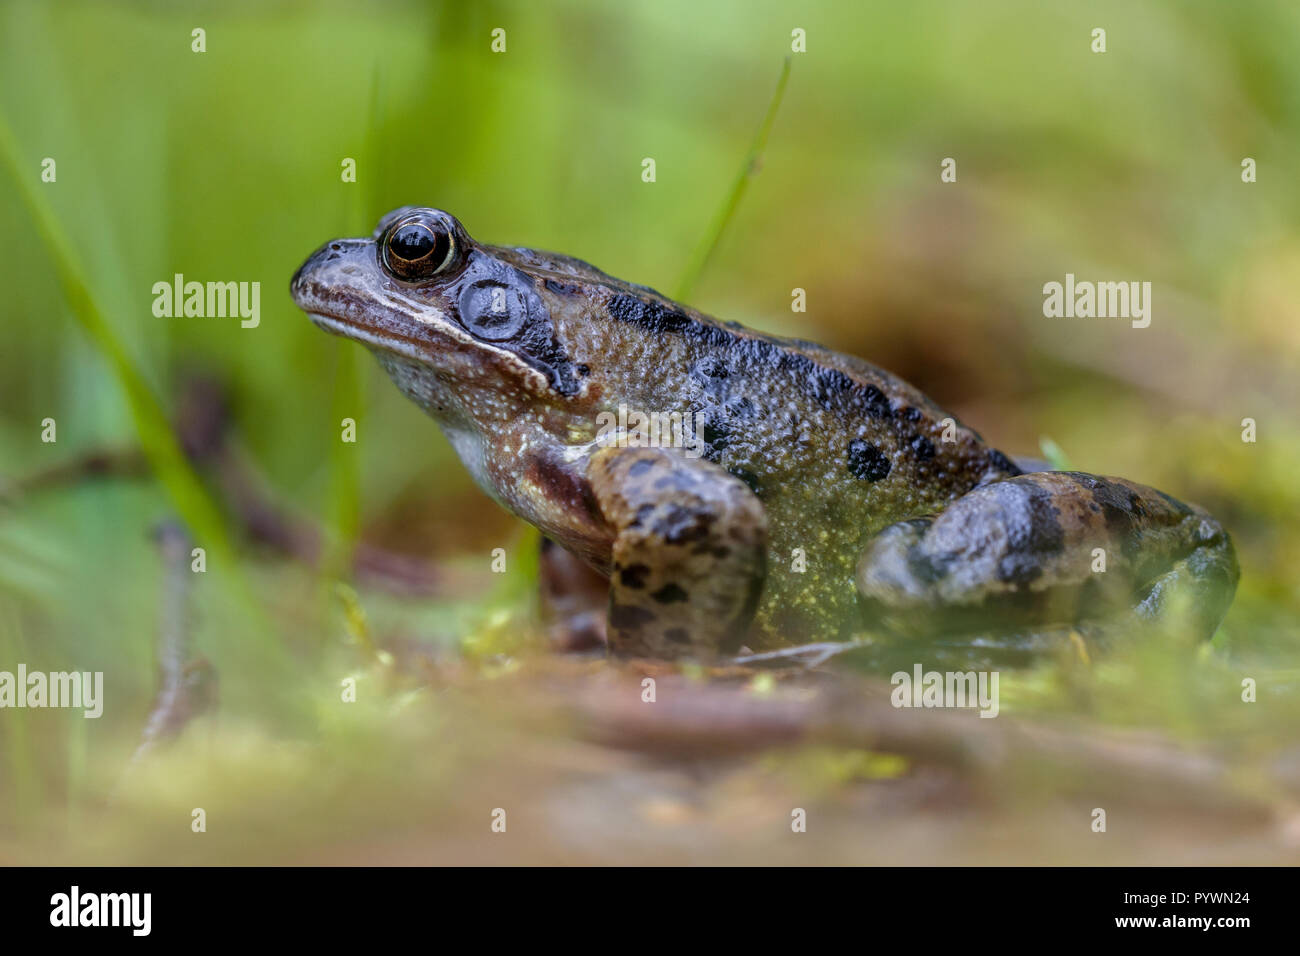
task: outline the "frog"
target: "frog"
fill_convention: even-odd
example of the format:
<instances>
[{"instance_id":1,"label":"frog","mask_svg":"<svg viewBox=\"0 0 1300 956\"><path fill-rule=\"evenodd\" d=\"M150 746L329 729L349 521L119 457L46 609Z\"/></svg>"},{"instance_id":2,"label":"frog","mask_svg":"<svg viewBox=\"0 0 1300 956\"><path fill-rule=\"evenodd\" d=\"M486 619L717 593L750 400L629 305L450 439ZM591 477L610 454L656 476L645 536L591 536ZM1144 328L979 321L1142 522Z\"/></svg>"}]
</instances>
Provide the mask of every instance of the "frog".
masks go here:
<instances>
[{"instance_id":1,"label":"frog","mask_svg":"<svg viewBox=\"0 0 1300 956\"><path fill-rule=\"evenodd\" d=\"M291 279L291 297L318 327L367 347L400 391L434 419L475 482L492 500L542 533L544 582L579 595L587 641L621 657L708 661L859 642L1005 651L1030 656L1083 635L1102 643L1176 618L1177 630L1201 641L1215 633L1233 598L1240 572L1230 535L1206 510L1136 482L1013 460L908 382L866 361L802 339L779 337L721 320L563 254L476 242L457 218L435 207L403 206L383 216L369 237L331 239L309 256Z\"/></svg>"}]
</instances>

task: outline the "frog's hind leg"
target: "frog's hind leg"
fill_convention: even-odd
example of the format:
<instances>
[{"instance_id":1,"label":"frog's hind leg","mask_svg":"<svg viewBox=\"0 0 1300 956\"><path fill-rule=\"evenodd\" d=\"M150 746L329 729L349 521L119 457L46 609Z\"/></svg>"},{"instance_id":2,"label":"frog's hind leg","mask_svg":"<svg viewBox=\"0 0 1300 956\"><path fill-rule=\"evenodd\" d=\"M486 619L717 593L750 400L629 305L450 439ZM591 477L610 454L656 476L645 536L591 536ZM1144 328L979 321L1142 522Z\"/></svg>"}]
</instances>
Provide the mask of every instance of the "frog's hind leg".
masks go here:
<instances>
[{"instance_id":1,"label":"frog's hind leg","mask_svg":"<svg viewBox=\"0 0 1300 956\"><path fill-rule=\"evenodd\" d=\"M564 652L582 652L604 647L606 639L605 619L609 588L609 581L571 552L548 539L542 538L539 565L541 611L553 649Z\"/></svg>"},{"instance_id":2,"label":"frog's hind leg","mask_svg":"<svg viewBox=\"0 0 1300 956\"><path fill-rule=\"evenodd\" d=\"M1003 479L972 489L938 515L903 521L883 529L868 542L858 566L857 583L867 615L887 629L907 635L942 635L947 642L962 634L1069 632L1078 624L1097 634L1098 621L1103 627L1177 618L1201 639L1213 634L1232 599L1240 571L1229 536L1208 513L1148 487L1123 480L1073 472L1041 472Z\"/></svg>"}]
</instances>

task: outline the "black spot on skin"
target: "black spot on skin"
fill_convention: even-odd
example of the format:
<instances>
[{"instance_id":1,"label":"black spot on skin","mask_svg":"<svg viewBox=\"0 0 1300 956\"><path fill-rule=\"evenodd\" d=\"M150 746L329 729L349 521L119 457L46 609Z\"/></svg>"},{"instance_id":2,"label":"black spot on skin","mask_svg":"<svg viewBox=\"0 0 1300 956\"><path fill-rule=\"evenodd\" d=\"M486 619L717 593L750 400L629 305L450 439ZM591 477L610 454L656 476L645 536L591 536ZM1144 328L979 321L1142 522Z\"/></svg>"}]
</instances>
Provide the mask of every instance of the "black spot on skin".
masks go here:
<instances>
[{"instance_id":1,"label":"black spot on skin","mask_svg":"<svg viewBox=\"0 0 1300 956\"><path fill-rule=\"evenodd\" d=\"M634 517L629 527L643 527L646 520L652 515L656 507L652 504L644 504L638 507Z\"/></svg>"},{"instance_id":2,"label":"black spot on skin","mask_svg":"<svg viewBox=\"0 0 1300 956\"><path fill-rule=\"evenodd\" d=\"M812 393L815 400L823 407L829 409L834 407L836 398L844 393L851 391L856 385L851 378L837 369L820 369L812 380ZM875 395L884 397L874 386L867 386L868 390L875 389Z\"/></svg>"},{"instance_id":3,"label":"black spot on skin","mask_svg":"<svg viewBox=\"0 0 1300 956\"><path fill-rule=\"evenodd\" d=\"M1029 521L1012 523L1008 530L1008 539L1012 547L1019 549L1031 549L1041 553L1059 553L1064 545L1065 535L1060 523L1060 513L1054 503L1052 493L1034 485L1030 485L1022 490L1023 501L1020 508Z\"/></svg>"},{"instance_id":4,"label":"black spot on skin","mask_svg":"<svg viewBox=\"0 0 1300 956\"><path fill-rule=\"evenodd\" d=\"M727 448L730 442L730 425L726 421L715 418L709 418L704 422L700 435L708 450L705 456L712 461L716 461L721 452Z\"/></svg>"},{"instance_id":5,"label":"black spot on skin","mask_svg":"<svg viewBox=\"0 0 1300 956\"><path fill-rule=\"evenodd\" d=\"M665 639L674 643L685 644L689 643L689 634L684 628L677 627L668 629L664 633Z\"/></svg>"},{"instance_id":6,"label":"black spot on skin","mask_svg":"<svg viewBox=\"0 0 1300 956\"><path fill-rule=\"evenodd\" d=\"M935 521L933 515L907 520L889 528L886 533L913 537L913 544L906 549L908 572L917 580L925 584L934 584L950 574L953 562L953 555L942 553L927 555L916 543L921 541Z\"/></svg>"},{"instance_id":7,"label":"black spot on skin","mask_svg":"<svg viewBox=\"0 0 1300 956\"><path fill-rule=\"evenodd\" d=\"M633 296L625 294L618 294L611 297L606 306L610 316L620 321L642 324L645 320L645 304L639 299Z\"/></svg>"},{"instance_id":8,"label":"black spot on skin","mask_svg":"<svg viewBox=\"0 0 1300 956\"><path fill-rule=\"evenodd\" d=\"M881 390L874 385L869 384L864 387L862 393L864 397L866 411L872 418L885 418L891 415L890 403Z\"/></svg>"},{"instance_id":9,"label":"black spot on skin","mask_svg":"<svg viewBox=\"0 0 1300 956\"><path fill-rule=\"evenodd\" d=\"M728 400L725 405L724 409L729 418L737 418L747 420L751 420L757 417L759 411L757 406L746 397L739 397Z\"/></svg>"},{"instance_id":10,"label":"black spot on skin","mask_svg":"<svg viewBox=\"0 0 1300 956\"><path fill-rule=\"evenodd\" d=\"M670 332L684 332L699 324L684 313L668 308L654 301L646 302L632 295L621 294L611 297L607 307L611 316L617 320L639 324L655 333ZM710 326L711 330L717 334L718 340L715 344L722 345L731 336L725 330Z\"/></svg>"},{"instance_id":11,"label":"black spot on skin","mask_svg":"<svg viewBox=\"0 0 1300 956\"><path fill-rule=\"evenodd\" d=\"M629 466L627 473L629 477L639 477L654 468L655 462L653 459L638 459Z\"/></svg>"},{"instance_id":12,"label":"black spot on skin","mask_svg":"<svg viewBox=\"0 0 1300 956\"><path fill-rule=\"evenodd\" d=\"M684 544L703 539L708 535L713 516L704 512L694 512L684 507L672 505L666 511L655 523L652 530L668 544Z\"/></svg>"},{"instance_id":13,"label":"black spot on skin","mask_svg":"<svg viewBox=\"0 0 1300 956\"><path fill-rule=\"evenodd\" d=\"M650 572L650 568L643 564L634 564L620 569L619 578L621 584L633 589L641 589L645 587L645 578Z\"/></svg>"},{"instance_id":14,"label":"black spot on skin","mask_svg":"<svg viewBox=\"0 0 1300 956\"><path fill-rule=\"evenodd\" d=\"M1019 586L1027 585L1041 575L1044 557L1060 553L1064 547L1065 533L1060 522L1061 515L1054 503L1052 492L1030 483L1000 482L990 486L990 491L1006 515L1006 550L999 562L998 575L1000 580Z\"/></svg>"},{"instance_id":15,"label":"black spot on skin","mask_svg":"<svg viewBox=\"0 0 1300 956\"><path fill-rule=\"evenodd\" d=\"M590 369L588 365L584 364L579 364L576 368L577 374L582 377L586 377L590 375Z\"/></svg>"},{"instance_id":16,"label":"black spot on skin","mask_svg":"<svg viewBox=\"0 0 1300 956\"><path fill-rule=\"evenodd\" d=\"M923 417L920 410L912 406L908 406L901 409L900 416L905 420L911 422L919 421Z\"/></svg>"},{"instance_id":17,"label":"black spot on skin","mask_svg":"<svg viewBox=\"0 0 1300 956\"><path fill-rule=\"evenodd\" d=\"M691 377L697 380L718 379L726 379L729 375L729 369L724 361L719 357L710 355L705 357L693 364L690 371Z\"/></svg>"},{"instance_id":18,"label":"black spot on skin","mask_svg":"<svg viewBox=\"0 0 1300 956\"><path fill-rule=\"evenodd\" d=\"M991 467L998 471L1003 472L1010 476L1016 476L1025 473L1017 466L1004 454L996 449L989 449L987 453L987 459Z\"/></svg>"},{"instance_id":19,"label":"black spot on skin","mask_svg":"<svg viewBox=\"0 0 1300 956\"><path fill-rule=\"evenodd\" d=\"M657 490L671 490L683 492L690 490L694 485L693 480L685 473L678 471L670 471L658 477L652 485Z\"/></svg>"},{"instance_id":20,"label":"black spot on skin","mask_svg":"<svg viewBox=\"0 0 1300 956\"><path fill-rule=\"evenodd\" d=\"M544 284L546 289L552 292L563 295L581 295L582 289L578 286L565 283L552 279L545 279Z\"/></svg>"},{"instance_id":21,"label":"black spot on skin","mask_svg":"<svg viewBox=\"0 0 1300 956\"><path fill-rule=\"evenodd\" d=\"M910 442L910 447L914 456L919 460L923 461L932 459L935 455L936 451L932 442L925 436L917 435L912 438Z\"/></svg>"},{"instance_id":22,"label":"black spot on skin","mask_svg":"<svg viewBox=\"0 0 1300 956\"><path fill-rule=\"evenodd\" d=\"M616 605L611 606L609 613L609 622L615 629L623 631L637 631L655 620L655 613L647 609L632 605Z\"/></svg>"},{"instance_id":23,"label":"black spot on skin","mask_svg":"<svg viewBox=\"0 0 1300 956\"><path fill-rule=\"evenodd\" d=\"M657 603L667 604L687 601L688 593L676 584L671 582L650 595Z\"/></svg>"},{"instance_id":24,"label":"black spot on skin","mask_svg":"<svg viewBox=\"0 0 1300 956\"><path fill-rule=\"evenodd\" d=\"M857 478L872 482L885 478L890 472L891 462L877 446L862 439L856 439L849 443L847 464L850 472Z\"/></svg>"},{"instance_id":25,"label":"black spot on skin","mask_svg":"<svg viewBox=\"0 0 1300 956\"><path fill-rule=\"evenodd\" d=\"M1095 476L1077 472L1067 472L1067 476L1088 493L1093 503L1100 507L1107 530L1120 544L1120 551L1128 560L1137 557L1142 549L1143 525L1142 518L1144 513L1137 503L1139 499L1129 489L1115 485Z\"/></svg>"}]
</instances>

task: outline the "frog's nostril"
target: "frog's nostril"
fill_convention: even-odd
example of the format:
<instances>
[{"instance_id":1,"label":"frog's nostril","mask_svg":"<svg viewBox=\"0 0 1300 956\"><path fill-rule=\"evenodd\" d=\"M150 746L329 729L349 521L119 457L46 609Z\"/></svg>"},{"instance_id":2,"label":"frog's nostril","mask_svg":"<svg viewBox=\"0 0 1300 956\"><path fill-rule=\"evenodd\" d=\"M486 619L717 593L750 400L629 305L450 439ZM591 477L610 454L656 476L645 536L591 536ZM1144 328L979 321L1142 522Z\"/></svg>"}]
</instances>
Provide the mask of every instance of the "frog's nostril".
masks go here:
<instances>
[{"instance_id":1,"label":"frog's nostril","mask_svg":"<svg viewBox=\"0 0 1300 956\"><path fill-rule=\"evenodd\" d=\"M298 268L292 277L290 287L291 293L296 294L305 287L304 272L310 264L310 259Z\"/></svg>"},{"instance_id":2,"label":"frog's nostril","mask_svg":"<svg viewBox=\"0 0 1300 956\"><path fill-rule=\"evenodd\" d=\"M345 251L345 243L339 241L335 241L321 247L316 254L322 263L327 263L342 259Z\"/></svg>"}]
</instances>

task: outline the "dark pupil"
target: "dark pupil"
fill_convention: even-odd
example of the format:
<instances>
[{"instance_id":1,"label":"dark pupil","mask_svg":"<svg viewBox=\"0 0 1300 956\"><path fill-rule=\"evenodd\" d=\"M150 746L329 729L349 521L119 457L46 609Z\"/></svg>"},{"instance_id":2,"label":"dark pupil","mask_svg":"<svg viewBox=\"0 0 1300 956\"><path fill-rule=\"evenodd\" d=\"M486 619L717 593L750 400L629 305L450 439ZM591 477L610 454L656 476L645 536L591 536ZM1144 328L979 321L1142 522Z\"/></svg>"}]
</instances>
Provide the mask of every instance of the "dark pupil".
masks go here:
<instances>
[{"instance_id":1,"label":"dark pupil","mask_svg":"<svg viewBox=\"0 0 1300 956\"><path fill-rule=\"evenodd\" d=\"M414 262L432 257L432 265L439 265L441 257L433 254L440 250L445 250L445 236L437 235L426 226L419 224L408 224L399 228L392 236L390 242L390 251L398 258L407 262Z\"/></svg>"}]
</instances>

